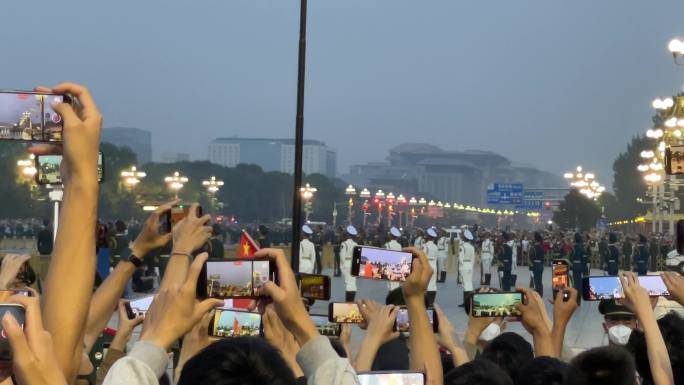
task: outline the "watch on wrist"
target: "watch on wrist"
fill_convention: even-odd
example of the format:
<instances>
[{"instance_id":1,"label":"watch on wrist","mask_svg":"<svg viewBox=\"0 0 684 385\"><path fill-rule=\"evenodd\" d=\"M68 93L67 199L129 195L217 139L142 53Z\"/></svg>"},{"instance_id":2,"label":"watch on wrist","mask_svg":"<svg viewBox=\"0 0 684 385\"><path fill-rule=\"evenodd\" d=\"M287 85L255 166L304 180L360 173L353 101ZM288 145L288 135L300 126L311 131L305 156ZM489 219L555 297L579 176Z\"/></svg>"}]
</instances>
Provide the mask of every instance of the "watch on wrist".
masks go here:
<instances>
[{"instance_id":1,"label":"watch on wrist","mask_svg":"<svg viewBox=\"0 0 684 385\"><path fill-rule=\"evenodd\" d=\"M131 263L136 267L140 267L143 263L143 259L133 254L131 249L127 248L125 252L121 255L121 260L123 260L127 261Z\"/></svg>"}]
</instances>

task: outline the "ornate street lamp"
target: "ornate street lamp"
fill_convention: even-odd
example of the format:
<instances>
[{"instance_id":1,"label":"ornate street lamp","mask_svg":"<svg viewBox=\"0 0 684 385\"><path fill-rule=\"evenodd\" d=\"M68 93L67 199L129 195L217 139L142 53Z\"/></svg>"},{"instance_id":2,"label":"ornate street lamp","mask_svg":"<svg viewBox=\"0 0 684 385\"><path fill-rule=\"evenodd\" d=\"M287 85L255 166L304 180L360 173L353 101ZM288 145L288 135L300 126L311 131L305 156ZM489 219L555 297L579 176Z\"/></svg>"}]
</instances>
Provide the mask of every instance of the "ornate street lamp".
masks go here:
<instances>
[{"instance_id":1,"label":"ornate street lamp","mask_svg":"<svg viewBox=\"0 0 684 385\"><path fill-rule=\"evenodd\" d=\"M312 203L311 201L314 195L317 191L317 188L313 187L308 182L304 187L300 187L300 193L302 198L305 202L305 222L309 222L309 217L312 211Z\"/></svg>"},{"instance_id":2,"label":"ornate street lamp","mask_svg":"<svg viewBox=\"0 0 684 385\"><path fill-rule=\"evenodd\" d=\"M357 194L356 190L353 185L350 184L345 190L345 195L349 197L348 200L348 225L352 225L353 206L354 204L353 197Z\"/></svg>"},{"instance_id":3,"label":"ornate street lamp","mask_svg":"<svg viewBox=\"0 0 684 385\"><path fill-rule=\"evenodd\" d=\"M176 199L178 198L178 193L184 186L189 180L187 177L183 176L177 171L170 176L165 177L164 181L166 182L168 187L173 191Z\"/></svg>"},{"instance_id":4,"label":"ornate street lamp","mask_svg":"<svg viewBox=\"0 0 684 385\"><path fill-rule=\"evenodd\" d=\"M137 167L132 165L130 169L121 171L120 175L122 179L122 182L126 188L131 189L135 188L146 176L145 172L136 168Z\"/></svg>"}]
</instances>

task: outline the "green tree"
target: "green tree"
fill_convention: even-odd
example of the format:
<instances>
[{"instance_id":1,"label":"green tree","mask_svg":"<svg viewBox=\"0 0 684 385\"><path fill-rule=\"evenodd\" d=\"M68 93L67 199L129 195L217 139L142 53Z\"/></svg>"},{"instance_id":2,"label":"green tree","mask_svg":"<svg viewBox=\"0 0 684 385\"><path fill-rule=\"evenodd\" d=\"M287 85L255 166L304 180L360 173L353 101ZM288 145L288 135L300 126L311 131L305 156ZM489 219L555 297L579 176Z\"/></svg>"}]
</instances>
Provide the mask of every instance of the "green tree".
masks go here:
<instances>
[{"instance_id":1,"label":"green tree","mask_svg":"<svg viewBox=\"0 0 684 385\"><path fill-rule=\"evenodd\" d=\"M573 189L565 196L563 201L560 202L558 210L554 214L553 219L556 224L565 229L578 229L582 231L595 227L597 221L601 216L601 210L597 203L581 194L578 190Z\"/></svg>"},{"instance_id":2,"label":"green tree","mask_svg":"<svg viewBox=\"0 0 684 385\"><path fill-rule=\"evenodd\" d=\"M616 213L610 213L616 217L611 219L627 219L635 217L644 211L644 206L637 201L637 198L643 196L646 190L646 186L640 172L636 169L643 161L640 155L642 151L653 149L654 145L653 141L644 136L635 136L627 146L627 150L619 155L613 164L614 176L613 187L617 204Z\"/></svg>"}]
</instances>

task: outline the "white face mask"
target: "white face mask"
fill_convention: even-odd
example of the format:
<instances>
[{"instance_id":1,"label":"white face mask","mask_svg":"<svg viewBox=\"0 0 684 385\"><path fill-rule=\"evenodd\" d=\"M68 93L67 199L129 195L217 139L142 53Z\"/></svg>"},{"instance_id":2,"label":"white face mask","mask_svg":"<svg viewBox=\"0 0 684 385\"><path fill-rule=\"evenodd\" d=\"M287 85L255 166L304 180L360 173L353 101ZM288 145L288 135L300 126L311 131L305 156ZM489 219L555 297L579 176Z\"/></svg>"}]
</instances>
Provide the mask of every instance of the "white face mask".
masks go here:
<instances>
[{"instance_id":1,"label":"white face mask","mask_svg":"<svg viewBox=\"0 0 684 385\"><path fill-rule=\"evenodd\" d=\"M622 346L626 345L632 332L632 329L626 326L622 325L616 325L608 328L608 337L611 343Z\"/></svg>"},{"instance_id":2,"label":"white face mask","mask_svg":"<svg viewBox=\"0 0 684 385\"><path fill-rule=\"evenodd\" d=\"M499 324L494 322L490 324L483 330L483 331L480 336L479 339L483 341L488 342L492 340L501 334L501 329Z\"/></svg>"}]
</instances>

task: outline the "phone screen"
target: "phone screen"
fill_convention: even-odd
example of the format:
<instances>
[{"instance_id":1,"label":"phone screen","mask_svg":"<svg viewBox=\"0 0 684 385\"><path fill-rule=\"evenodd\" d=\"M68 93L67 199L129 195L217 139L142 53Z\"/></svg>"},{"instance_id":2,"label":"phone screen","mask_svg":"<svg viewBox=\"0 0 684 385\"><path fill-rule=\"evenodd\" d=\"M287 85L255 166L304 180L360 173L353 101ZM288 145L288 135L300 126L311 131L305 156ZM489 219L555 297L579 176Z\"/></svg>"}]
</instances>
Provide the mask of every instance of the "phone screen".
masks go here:
<instances>
[{"instance_id":1,"label":"phone screen","mask_svg":"<svg viewBox=\"0 0 684 385\"><path fill-rule=\"evenodd\" d=\"M361 323L365 321L359 309L358 304L354 303L332 302L329 306L329 320L333 322L342 323Z\"/></svg>"},{"instance_id":2,"label":"phone screen","mask_svg":"<svg viewBox=\"0 0 684 385\"><path fill-rule=\"evenodd\" d=\"M220 308L215 310L213 320L209 327L209 335L217 337L259 336L261 333L261 315L257 313Z\"/></svg>"},{"instance_id":3,"label":"phone screen","mask_svg":"<svg viewBox=\"0 0 684 385\"><path fill-rule=\"evenodd\" d=\"M258 292L262 285L270 280L272 275L270 260L209 260L205 265L205 272L204 279L198 280L198 289L198 293L206 293L206 298L218 298L222 299L229 298L252 297L258 297Z\"/></svg>"},{"instance_id":4,"label":"phone screen","mask_svg":"<svg viewBox=\"0 0 684 385\"><path fill-rule=\"evenodd\" d=\"M681 146L672 146L666 149L665 171L669 175L679 175L684 174L684 146L680 145Z\"/></svg>"},{"instance_id":5,"label":"phone screen","mask_svg":"<svg viewBox=\"0 0 684 385\"><path fill-rule=\"evenodd\" d=\"M378 372L358 373L358 378L361 385L424 385L424 374L419 372L400 372Z\"/></svg>"},{"instance_id":6,"label":"phone screen","mask_svg":"<svg viewBox=\"0 0 684 385\"><path fill-rule=\"evenodd\" d=\"M62 117L52 109L51 104L56 103L61 103L65 100L63 95L49 94L30 92L5 92L0 92L0 140L40 141L45 142L61 142L63 129Z\"/></svg>"},{"instance_id":7,"label":"phone screen","mask_svg":"<svg viewBox=\"0 0 684 385\"><path fill-rule=\"evenodd\" d=\"M323 275L306 274L300 273L298 276L298 281L300 288L300 293L303 298L325 300L330 300L330 277Z\"/></svg>"},{"instance_id":8,"label":"phone screen","mask_svg":"<svg viewBox=\"0 0 684 385\"><path fill-rule=\"evenodd\" d=\"M400 281L405 281L410 273L412 266L413 255L407 252L390 250L378 248L357 246L354 250L354 259L352 267L352 275L364 278L381 280Z\"/></svg>"},{"instance_id":9,"label":"phone screen","mask_svg":"<svg viewBox=\"0 0 684 385\"><path fill-rule=\"evenodd\" d=\"M18 304L0 304L0 314L10 313L17 321L22 328L24 327L25 319L25 310L23 306ZM7 338L7 334L1 324L0 326L0 361L12 361L13 356L11 347Z\"/></svg>"},{"instance_id":10,"label":"phone screen","mask_svg":"<svg viewBox=\"0 0 684 385\"><path fill-rule=\"evenodd\" d=\"M319 315L311 314L310 316L318 330L321 335L334 337L339 336L341 331L341 327L339 323L333 322L329 320L327 315Z\"/></svg>"},{"instance_id":11,"label":"phone screen","mask_svg":"<svg viewBox=\"0 0 684 385\"><path fill-rule=\"evenodd\" d=\"M623 298L623 292L619 277L615 276L596 276L594 277L584 277L583 282L583 299L590 301L596 301L604 299ZM651 297L664 296L669 296L668 290L660 276L639 276L638 279L641 286L645 288Z\"/></svg>"},{"instance_id":12,"label":"phone screen","mask_svg":"<svg viewBox=\"0 0 684 385\"><path fill-rule=\"evenodd\" d=\"M154 299L154 296L147 296L129 302L126 304L126 308L128 315L129 319L133 319L137 316L144 316L149 309Z\"/></svg>"},{"instance_id":13,"label":"phone screen","mask_svg":"<svg viewBox=\"0 0 684 385\"><path fill-rule=\"evenodd\" d=\"M41 155L36 158L37 165L36 169L37 169L36 179L37 183L43 185L52 184L57 185L62 184L62 179L60 171L61 163L63 159L63 155ZM98 155L98 165L97 170L98 182L102 182L104 177L103 156L102 151Z\"/></svg>"},{"instance_id":14,"label":"phone screen","mask_svg":"<svg viewBox=\"0 0 684 385\"><path fill-rule=\"evenodd\" d=\"M397 313L397 317L395 323L394 330L400 332L404 333L408 333L410 329L410 322L408 310L406 307L400 307ZM436 316L434 308L426 308L429 321L432 326L434 332L438 332L438 326L436 320Z\"/></svg>"},{"instance_id":15,"label":"phone screen","mask_svg":"<svg viewBox=\"0 0 684 385\"><path fill-rule=\"evenodd\" d=\"M515 305L523 302L523 293L515 292L510 293L474 293L472 297L471 314L472 312L473 317L498 317L521 316L521 313L516 309Z\"/></svg>"},{"instance_id":16,"label":"phone screen","mask_svg":"<svg viewBox=\"0 0 684 385\"><path fill-rule=\"evenodd\" d=\"M567 262L562 260L554 260L552 266L552 290L561 290L570 287L569 276L569 268Z\"/></svg>"}]
</instances>

